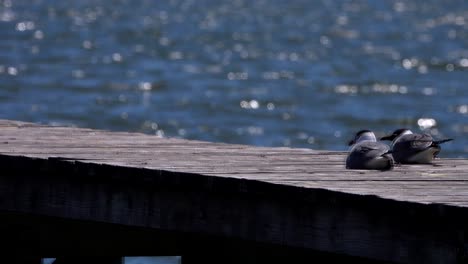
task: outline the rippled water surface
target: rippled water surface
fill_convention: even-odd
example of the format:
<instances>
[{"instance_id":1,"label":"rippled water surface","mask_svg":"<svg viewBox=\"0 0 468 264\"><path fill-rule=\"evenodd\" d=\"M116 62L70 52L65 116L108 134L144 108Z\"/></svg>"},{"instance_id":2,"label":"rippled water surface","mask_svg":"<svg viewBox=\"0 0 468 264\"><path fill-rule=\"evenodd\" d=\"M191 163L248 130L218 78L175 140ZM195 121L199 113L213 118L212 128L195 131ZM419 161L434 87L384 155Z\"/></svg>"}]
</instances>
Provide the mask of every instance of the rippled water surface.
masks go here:
<instances>
[{"instance_id":1,"label":"rippled water surface","mask_svg":"<svg viewBox=\"0 0 468 264\"><path fill-rule=\"evenodd\" d=\"M400 1L228 0L176 0L162 1L140 0L91 0L69 1L47 0L0 0L0 118L123 131L136 131L163 136L265 146L285 146L340 150L347 149L346 142L361 128L373 129L380 135L399 127L409 127L415 131L428 130L437 137L454 137L455 141L445 144L441 157L468 157L468 1Z\"/></svg>"}]
</instances>

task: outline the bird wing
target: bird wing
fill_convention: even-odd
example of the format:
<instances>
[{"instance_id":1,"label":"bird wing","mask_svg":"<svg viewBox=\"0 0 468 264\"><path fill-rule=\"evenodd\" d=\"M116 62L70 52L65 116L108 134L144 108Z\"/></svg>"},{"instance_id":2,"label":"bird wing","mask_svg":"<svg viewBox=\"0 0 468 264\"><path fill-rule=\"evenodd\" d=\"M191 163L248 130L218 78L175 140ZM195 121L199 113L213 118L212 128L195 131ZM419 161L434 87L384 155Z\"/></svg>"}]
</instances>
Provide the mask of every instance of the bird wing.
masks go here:
<instances>
[{"instance_id":1,"label":"bird wing","mask_svg":"<svg viewBox=\"0 0 468 264\"><path fill-rule=\"evenodd\" d=\"M378 142L364 141L364 142L354 145L356 146L352 149L352 153L353 152L363 157L363 158L370 159L381 156L389 152L390 148L386 145L382 143Z\"/></svg>"},{"instance_id":2,"label":"bird wing","mask_svg":"<svg viewBox=\"0 0 468 264\"><path fill-rule=\"evenodd\" d=\"M386 161L389 157L387 153L389 152L389 146L380 142L364 141L354 145L351 149L346 160L346 168L353 169L388 169L392 168L393 159L390 164ZM385 155L385 160L381 158Z\"/></svg>"},{"instance_id":3,"label":"bird wing","mask_svg":"<svg viewBox=\"0 0 468 264\"><path fill-rule=\"evenodd\" d=\"M410 155L424 150L432 146L433 140L432 136L428 134L409 134L403 136L398 140L397 140L393 146L393 151L394 153L398 152L402 152L406 153Z\"/></svg>"}]
</instances>

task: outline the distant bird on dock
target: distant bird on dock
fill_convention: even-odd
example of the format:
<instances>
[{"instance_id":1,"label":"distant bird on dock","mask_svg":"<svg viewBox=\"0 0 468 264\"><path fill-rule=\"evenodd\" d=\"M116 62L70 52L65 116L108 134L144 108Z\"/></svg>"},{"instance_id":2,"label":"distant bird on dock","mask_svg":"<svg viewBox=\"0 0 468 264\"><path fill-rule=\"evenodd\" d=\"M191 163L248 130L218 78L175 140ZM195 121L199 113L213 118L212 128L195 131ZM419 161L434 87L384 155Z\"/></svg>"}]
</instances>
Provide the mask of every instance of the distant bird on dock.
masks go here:
<instances>
[{"instance_id":1,"label":"distant bird on dock","mask_svg":"<svg viewBox=\"0 0 468 264\"><path fill-rule=\"evenodd\" d=\"M383 170L389 170L393 168L394 162L392 157L390 153L390 147L387 145L377 141L375 135L372 131L368 130L362 130L357 132L354 139L349 142L350 149L346 161L346 168L349 169Z\"/></svg>"},{"instance_id":2,"label":"distant bird on dock","mask_svg":"<svg viewBox=\"0 0 468 264\"><path fill-rule=\"evenodd\" d=\"M425 133L423 134L414 133L410 130L405 128L401 128L396 130L390 135L382 137L381 140L388 140L392 141L391 147L392 154L395 162L405 164L430 164L434 160L441 150L440 144L453 140L453 139L434 140L431 135Z\"/></svg>"}]
</instances>

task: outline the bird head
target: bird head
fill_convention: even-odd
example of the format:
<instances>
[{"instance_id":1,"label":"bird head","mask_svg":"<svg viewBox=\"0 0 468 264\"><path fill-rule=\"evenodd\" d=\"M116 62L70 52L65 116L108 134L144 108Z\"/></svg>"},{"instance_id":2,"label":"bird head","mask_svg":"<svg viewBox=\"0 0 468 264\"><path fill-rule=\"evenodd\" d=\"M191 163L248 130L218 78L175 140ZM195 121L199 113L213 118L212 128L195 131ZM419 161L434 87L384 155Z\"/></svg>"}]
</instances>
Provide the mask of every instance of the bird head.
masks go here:
<instances>
[{"instance_id":1,"label":"bird head","mask_svg":"<svg viewBox=\"0 0 468 264\"><path fill-rule=\"evenodd\" d=\"M360 130L360 131L356 133L355 137L351 140L349 141L348 145L351 146L359 142L367 140L370 141L374 141L375 143L376 139L375 135L372 131L365 129L367 130Z\"/></svg>"},{"instance_id":2,"label":"bird head","mask_svg":"<svg viewBox=\"0 0 468 264\"><path fill-rule=\"evenodd\" d=\"M412 134L411 130L410 130L406 128L402 128L395 130L392 134L385 136L381 137L380 140L386 140L393 141L397 138L403 135L408 134Z\"/></svg>"}]
</instances>

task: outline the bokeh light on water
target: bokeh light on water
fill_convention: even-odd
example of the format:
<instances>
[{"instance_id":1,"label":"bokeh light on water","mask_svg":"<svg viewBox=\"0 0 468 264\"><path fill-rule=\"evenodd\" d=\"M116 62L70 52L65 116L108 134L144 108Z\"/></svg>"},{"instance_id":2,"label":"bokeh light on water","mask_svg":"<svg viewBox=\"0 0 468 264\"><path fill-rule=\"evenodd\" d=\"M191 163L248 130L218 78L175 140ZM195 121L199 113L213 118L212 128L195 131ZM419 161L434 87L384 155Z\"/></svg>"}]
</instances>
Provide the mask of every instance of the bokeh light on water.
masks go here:
<instances>
[{"instance_id":1,"label":"bokeh light on water","mask_svg":"<svg viewBox=\"0 0 468 264\"><path fill-rule=\"evenodd\" d=\"M172 0L167 1L133 0L62 1L52 0L0 0L0 117L58 125L68 125L126 131L137 131L161 136L269 146L286 146L322 149L346 150L346 143L356 130L367 128L383 135L399 127L408 127L416 131L426 130L438 137L453 137L456 141L447 143L441 157L468 157L468 2L463 0L442 2L421 0L405 1L265 1Z\"/></svg>"}]
</instances>

